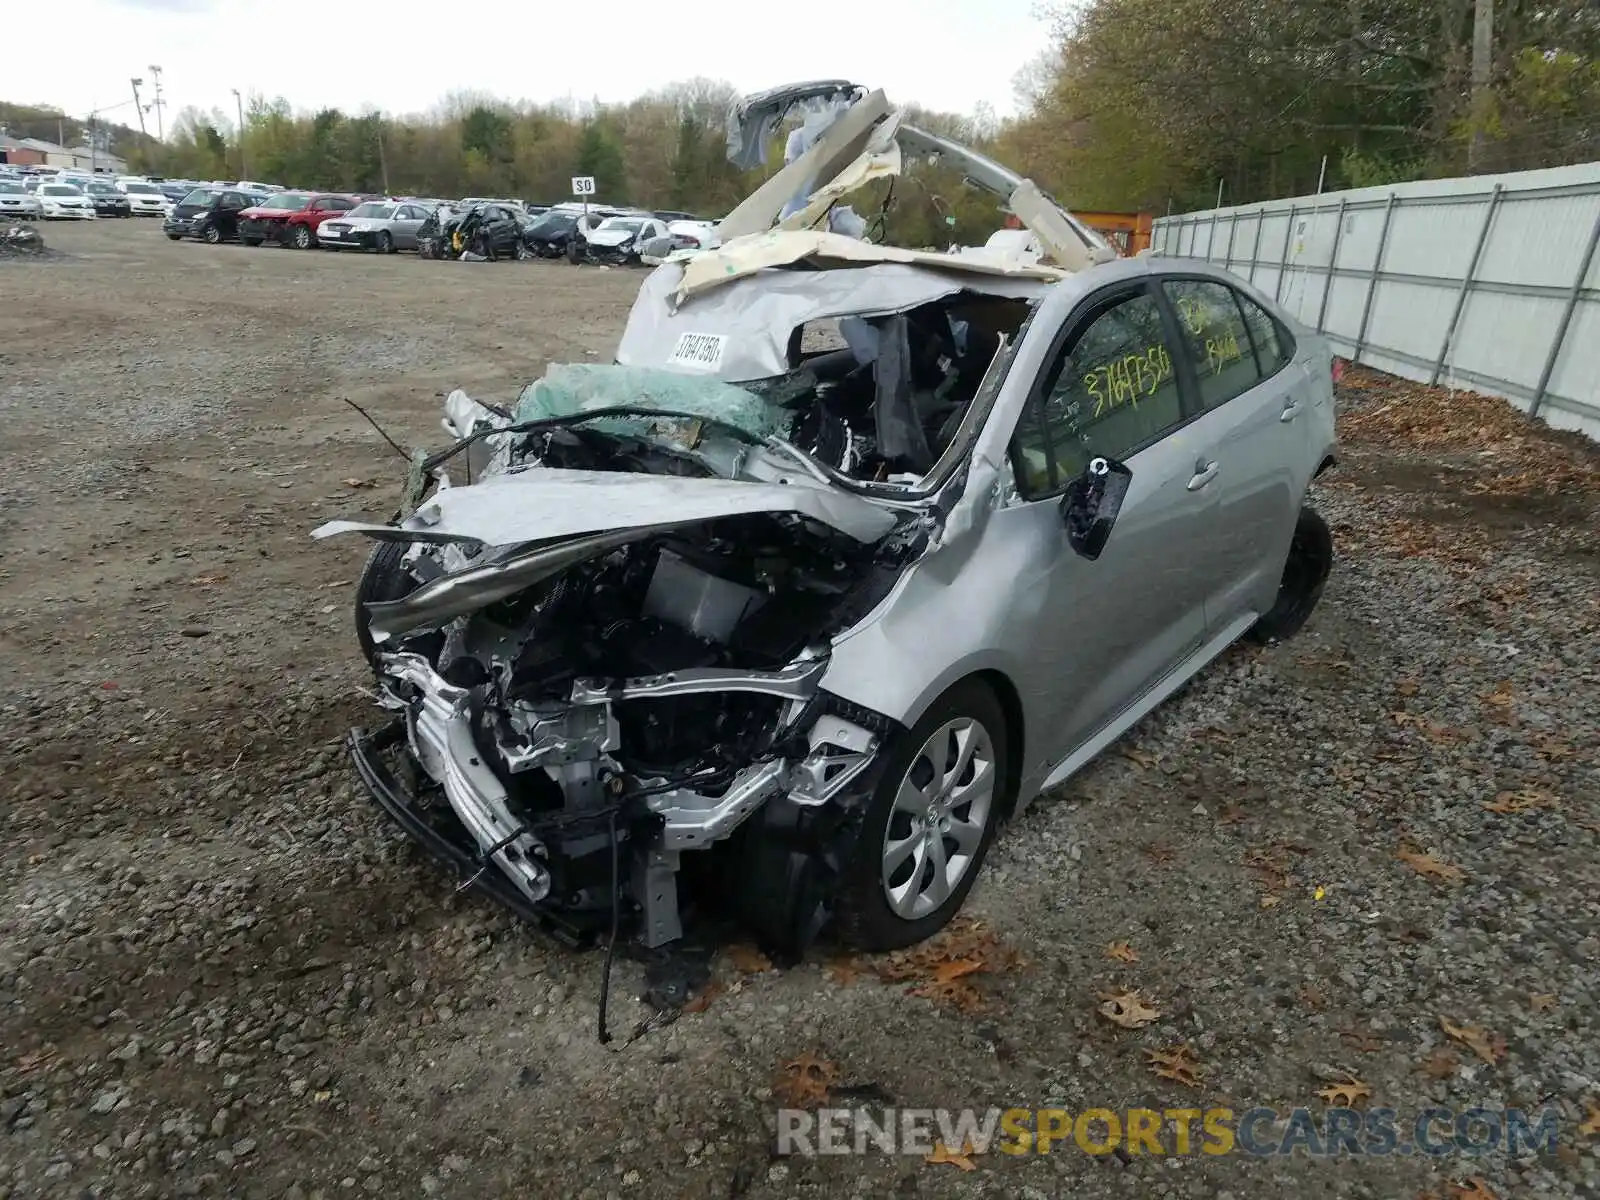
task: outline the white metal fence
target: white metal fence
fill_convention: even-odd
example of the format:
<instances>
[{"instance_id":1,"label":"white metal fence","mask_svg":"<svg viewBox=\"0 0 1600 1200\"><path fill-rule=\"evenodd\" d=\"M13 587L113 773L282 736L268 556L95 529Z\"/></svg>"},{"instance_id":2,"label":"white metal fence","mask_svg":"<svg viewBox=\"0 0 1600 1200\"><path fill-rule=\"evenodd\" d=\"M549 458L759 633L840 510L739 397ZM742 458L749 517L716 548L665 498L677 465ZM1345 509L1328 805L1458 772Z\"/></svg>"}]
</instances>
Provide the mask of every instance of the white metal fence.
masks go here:
<instances>
[{"instance_id":1,"label":"white metal fence","mask_svg":"<svg viewBox=\"0 0 1600 1200\"><path fill-rule=\"evenodd\" d=\"M1337 353L1407 378L1497 394L1555 426L1600 435L1600 162L1571 167L1368 188L1169 217L1155 222L1154 252L1226 265L1330 338Z\"/></svg>"}]
</instances>

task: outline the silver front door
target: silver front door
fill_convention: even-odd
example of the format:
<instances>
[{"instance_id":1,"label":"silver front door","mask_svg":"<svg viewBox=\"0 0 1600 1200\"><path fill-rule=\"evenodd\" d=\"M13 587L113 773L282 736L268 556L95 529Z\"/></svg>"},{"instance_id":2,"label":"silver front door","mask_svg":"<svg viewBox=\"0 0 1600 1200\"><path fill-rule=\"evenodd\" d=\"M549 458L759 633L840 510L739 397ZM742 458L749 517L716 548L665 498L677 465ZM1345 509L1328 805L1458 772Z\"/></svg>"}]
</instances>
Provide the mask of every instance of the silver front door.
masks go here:
<instances>
[{"instance_id":1,"label":"silver front door","mask_svg":"<svg viewBox=\"0 0 1600 1200\"><path fill-rule=\"evenodd\" d=\"M1206 626L1203 590L1193 587L1214 518L1217 470L1184 425L1186 413L1159 302L1143 283L1134 289L1091 298L1070 321L1013 441L1013 460L1025 503L995 514L996 534L1007 528L1036 551L1020 557L1019 592L1033 597L1025 639L1046 700L1041 723L1056 762L1127 707L1203 643ZM1070 548L1059 509L1061 489L1100 453L1124 461L1134 477L1109 540L1098 560L1086 560Z\"/></svg>"}]
</instances>

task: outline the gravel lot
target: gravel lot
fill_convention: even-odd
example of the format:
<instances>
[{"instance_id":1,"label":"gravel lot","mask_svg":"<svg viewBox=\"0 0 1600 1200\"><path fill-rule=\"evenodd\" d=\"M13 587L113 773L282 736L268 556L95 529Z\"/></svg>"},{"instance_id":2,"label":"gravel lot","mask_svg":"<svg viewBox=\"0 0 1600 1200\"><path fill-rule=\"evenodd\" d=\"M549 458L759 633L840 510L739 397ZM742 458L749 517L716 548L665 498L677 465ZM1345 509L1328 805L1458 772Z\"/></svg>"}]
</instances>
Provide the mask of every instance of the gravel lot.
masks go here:
<instances>
[{"instance_id":1,"label":"gravel lot","mask_svg":"<svg viewBox=\"0 0 1600 1200\"><path fill-rule=\"evenodd\" d=\"M1301 638L1267 650L1237 648L1066 789L1041 800L1002 837L968 909L983 926L909 964L813 959L773 970L749 949L722 954L710 1002L638 1037L598 1047L593 1032L600 955L551 949L423 860L358 793L338 739L369 712L348 615L361 546L311 543L307 531L329 515L388 516L401 465L346 397L412 443L439 444L438 399L452 386L506 400L549 360L608 358L640 276L548 264L479 266L166 242L152 221L45 228L58 257L0 264L0 679L0 796L0 1196L991 1197L1568 1196L1600 1194L1600 1095L1600 468L1594 445L1526 427L1501 404L1356 374L1342 391L1346 463L1317 487L1342 551L1323 606ZM1559 1154L1345 1159L979 1154L971 1171L909 1155L779 1160L771 1152L782 1065L808 1052L829 1063L835 1104L1325 1108L1319 1089L1356 1078L1387 1108L1555 1105L1562 1117ZM1124 1031L1096 1013L1104 992L1131 986L1161 1015ZM1203 1066L1198 1088L1154 1076L1145 1053L1184 1043ZM619 963L612 1024L624 1034L646 1018L635 964Z\"/></svg>"}]
</instances>

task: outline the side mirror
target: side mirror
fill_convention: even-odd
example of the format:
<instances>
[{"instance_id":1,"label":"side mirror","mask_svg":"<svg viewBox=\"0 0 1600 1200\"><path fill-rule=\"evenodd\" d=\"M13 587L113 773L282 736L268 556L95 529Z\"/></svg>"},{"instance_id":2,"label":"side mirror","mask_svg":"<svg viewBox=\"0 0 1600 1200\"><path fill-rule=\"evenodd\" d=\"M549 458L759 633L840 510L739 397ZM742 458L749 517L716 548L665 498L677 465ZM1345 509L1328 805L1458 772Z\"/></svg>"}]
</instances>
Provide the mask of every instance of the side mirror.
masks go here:
<instances>
[{"instance_id":1,"label":"side mirror","mask_svg":"<svg viewBox=\"0 0 1600 1200\"><path fill-rule=\"evenodd\" d=\"M1060 511L1070 544L1075 552L1089 560L1096 560L1103 550L1119 513L1132 478L1132 472L1121 461L1097 456L1090 463L1085 473L1069 483L1060 503Z\"/></svg>"}]
</instances>

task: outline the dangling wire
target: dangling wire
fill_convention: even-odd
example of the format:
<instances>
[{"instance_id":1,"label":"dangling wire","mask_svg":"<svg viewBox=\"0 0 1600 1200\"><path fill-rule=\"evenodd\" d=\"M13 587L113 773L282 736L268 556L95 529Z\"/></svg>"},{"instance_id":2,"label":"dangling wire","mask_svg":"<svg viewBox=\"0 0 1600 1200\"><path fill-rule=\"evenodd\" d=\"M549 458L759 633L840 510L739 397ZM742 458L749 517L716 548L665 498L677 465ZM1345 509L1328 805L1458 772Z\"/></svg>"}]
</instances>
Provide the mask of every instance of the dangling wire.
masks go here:
<instances>
[{"instance_id":1,"label":"dangling wire","mask_svg":"<svg viewBox=\"0 0 1600 1200\"><path fill-rule=\"evenodd\" d=\"M617 820L620 806L612 808L609 819L609 828L611 863L611 914L610 933L603 965L598 1014L598 1040L603 1046L612 1040L607 1027L607 1012L611 977L620 922L620 880Z\"/></svg>"}]
</instances>

